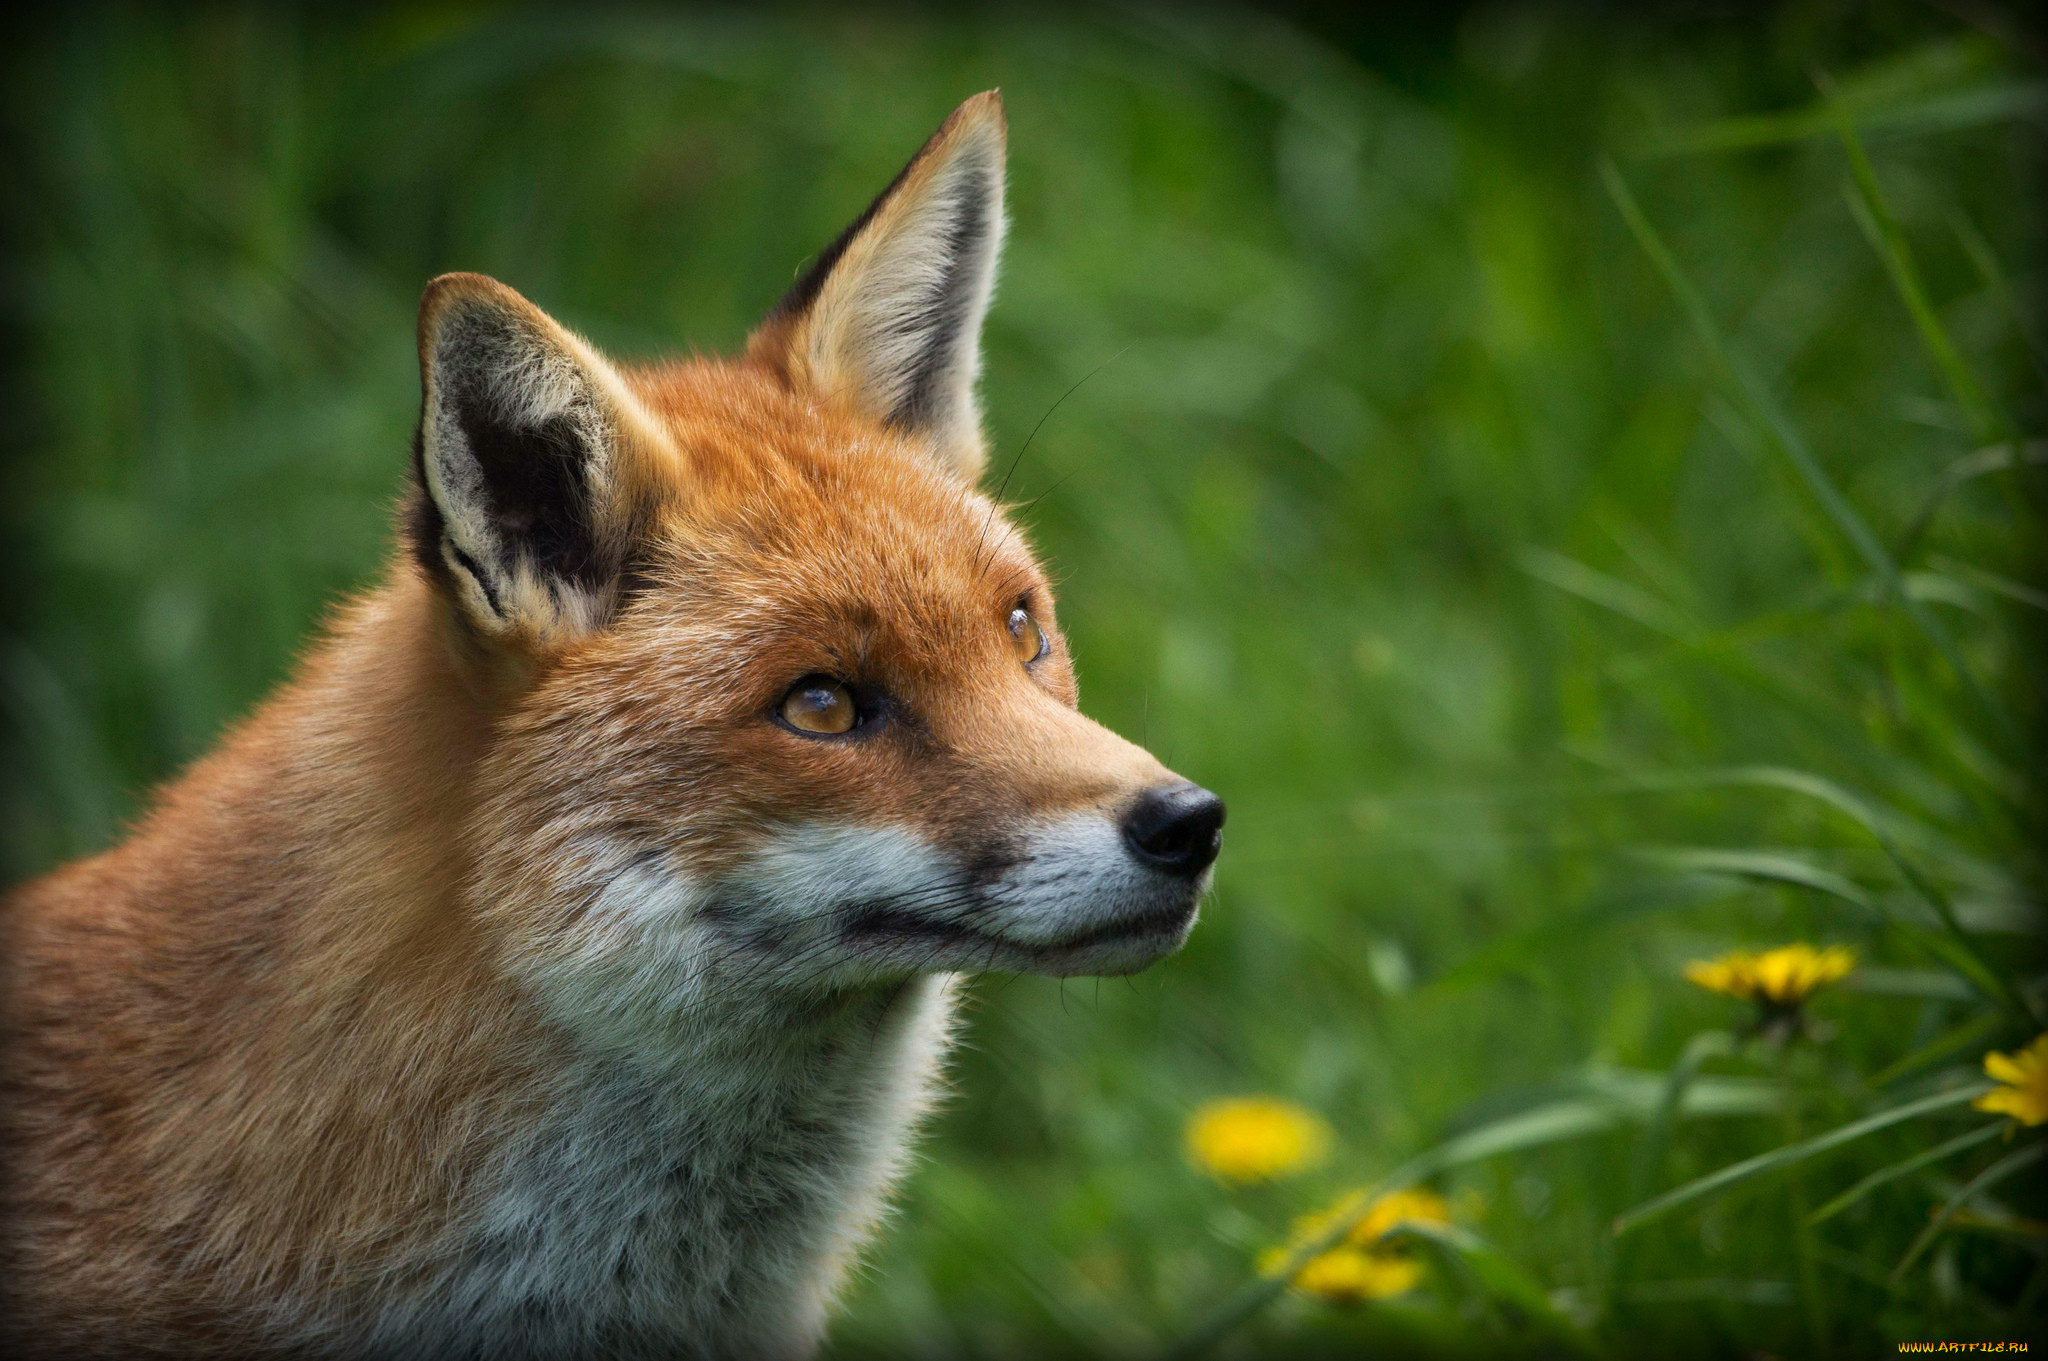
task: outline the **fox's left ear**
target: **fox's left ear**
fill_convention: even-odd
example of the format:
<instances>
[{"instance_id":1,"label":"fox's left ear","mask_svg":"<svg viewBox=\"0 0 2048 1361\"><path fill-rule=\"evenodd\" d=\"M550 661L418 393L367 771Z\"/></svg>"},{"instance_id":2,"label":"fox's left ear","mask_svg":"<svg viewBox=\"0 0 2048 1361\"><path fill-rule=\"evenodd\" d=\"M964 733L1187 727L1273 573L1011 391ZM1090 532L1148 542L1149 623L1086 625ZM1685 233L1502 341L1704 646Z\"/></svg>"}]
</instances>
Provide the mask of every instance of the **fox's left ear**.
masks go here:
<instances>
[{"instance_id":1,"label":"fox's left ear","mask_svg":"<svg viewBox=\"0 0 2048 1361\"><path fill-rule=\"evenodd\" d=\"M775 368L793 388L823 400L845 400L870 417L926 441L939 463L972 478L986 461L977 391L982 323L991 295L1003 233L1005 122L1000 93L990 90L961 104L891 184L845 232L823 252L750 339L749 358Z\"/></svg>"}]
</instances>

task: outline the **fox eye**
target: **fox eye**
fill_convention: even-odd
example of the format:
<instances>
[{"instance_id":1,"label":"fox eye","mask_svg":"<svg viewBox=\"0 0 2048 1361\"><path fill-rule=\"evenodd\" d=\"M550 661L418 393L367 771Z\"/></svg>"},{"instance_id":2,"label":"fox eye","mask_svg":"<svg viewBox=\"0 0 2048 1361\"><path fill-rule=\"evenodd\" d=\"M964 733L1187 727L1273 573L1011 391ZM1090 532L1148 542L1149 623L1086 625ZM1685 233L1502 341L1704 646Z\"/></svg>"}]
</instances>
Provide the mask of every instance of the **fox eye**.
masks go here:
<instances>
[{"instance_id":1,"label":"fox eye","mask_svg":"<svg viewBox=\"0 0 2048 1361\"><path fill-rule=\"evenodd\" d=\"M813 675L798 681L781 701L778 712L787 725L801 732L820 735L839 735L850 731L858 721L858 710L851 693L845 685L828 677Z\"/></svg>"},{"instance_id":2,"label":"fox eye","mask_svg":"<svg viewBox=\"0 0 2048 1361\"><path fill-rule=\"evenodd\" d=\"M1042 630L1026 609L1020 606L1011 611L1007 623L1014 653L1020 661L1028 665L1043 657L1049 649L1049 644Z\"/></svg>"}]
</instances>

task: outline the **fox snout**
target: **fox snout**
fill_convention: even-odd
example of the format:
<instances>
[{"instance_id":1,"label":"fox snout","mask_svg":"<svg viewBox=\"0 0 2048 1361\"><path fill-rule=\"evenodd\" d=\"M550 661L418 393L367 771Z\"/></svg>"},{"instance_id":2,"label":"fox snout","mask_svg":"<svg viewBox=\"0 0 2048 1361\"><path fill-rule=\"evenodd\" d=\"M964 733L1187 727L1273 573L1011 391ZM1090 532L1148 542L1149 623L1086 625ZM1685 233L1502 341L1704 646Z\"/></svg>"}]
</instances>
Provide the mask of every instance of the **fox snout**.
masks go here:
<instances>
[{"instance_id":1,"label":"fox snout","mask_svg":"<svg viewBox=\"0 0 2048 1361\"><path fill-rule=\"evenodd\" d=\"M1181 946L1192 927L1221 845L1224 804L1215 794L1183 780L1149 786L1119 807L1039 820L1015 839L1015 856L984 887L971 917L961 920L988 940L990 965L1055 976L1123 974L1143 969ZM946 928L933 921L926 931Z\"/></svg>"},{"instance_id":2,"label":"fox snout","mask_svg":"<svg viewBox=\"0 0 2048 1361\"><path fill-rule=\"evenodd\" d=\"M1013 867L989 886L982 911L983 931L1010 944L998 966L1055 976L1124 974L1140 970L1181 947L1193 926L1220 849L1225 807L1220 797L1190 782L1175 780L1147 787L1112 814L1085 813L1043 823L1021 839L1023 850Z\"/></svg>"},{"instance_id":3,"label":"fox snout","mask_svg":"<svg viewBox=\"0 0 2048 1361\"><path fill-rule=\"evenodd\" d=\"M852 818L782 826L700 899L728 905L702 914L700 929L722 936L722 958L747 960L759 974L799 984L852 985L916 972L996 970L1056 976L1129 974L1180 948L1195 923L1220 847L1226 806L1217 795L1162 769L1140 750L1098 728L1099 735L1144 763L1150 778L1133 789L1099 793L1082 805L1053 809L1024 808L988 790L958 789L961 803L982 806L944 828L910 818Z\"/></svg>"},{"instance_id":4,"label":"fox snout","mask_svg":"<svg viewBox=\"0 0 2048 1361\"><path fill-rule=\"evenodd\" d=\"M956 753L960 765L940 762L929 783L898 805L906 839L929 850L890 865L891 874L917 862L914 886L868 895L851 886L842 892L855 901L840 948L848 965L885 971L902 967L1030 972L1054 976L1134 973L1179 948L1191 929L1220 851L1225 809L1222 798L1163 767L1151 754L1083 716L1038 690L1039 676L999 687L1031 696L1021 702L954 705L933 720L932 735ZM878 810L849 810L863 824Z\"/></svg>"}]
</instances>

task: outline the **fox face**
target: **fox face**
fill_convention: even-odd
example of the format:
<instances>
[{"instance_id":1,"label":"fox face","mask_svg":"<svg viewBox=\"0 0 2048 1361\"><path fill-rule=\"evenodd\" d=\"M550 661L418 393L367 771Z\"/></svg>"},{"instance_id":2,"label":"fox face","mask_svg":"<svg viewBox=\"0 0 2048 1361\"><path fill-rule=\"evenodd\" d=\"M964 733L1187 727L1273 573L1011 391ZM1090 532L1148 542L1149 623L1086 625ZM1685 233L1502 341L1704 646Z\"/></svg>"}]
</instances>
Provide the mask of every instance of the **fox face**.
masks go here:
<instances>
[{"instance_id":1,"label":"fox face","mask_svg":"<svg viewBox=\"0 0 2048 1361\"><path fill-rule=\"evenodd\" d=\"M477 914L499 959L579 1032L628 1044L715 1006L785 1006L792 992L817 1000L934 971L1005 970L1057 975L1132 973L1179 947L1191 928L1220 843L1223 803L1078 712L1074 669L1045 574L1002 508L973 485L984 459L974 380L1002 231L1003 111L993 93L963 104L876 203L813 266L735 360L616 367L508 288L477 276L446 276L429 287L419 326L425 392L408 533L484 691L512 675L498 738L479 775L472 840Z\"/></svg>"}]
</instances>

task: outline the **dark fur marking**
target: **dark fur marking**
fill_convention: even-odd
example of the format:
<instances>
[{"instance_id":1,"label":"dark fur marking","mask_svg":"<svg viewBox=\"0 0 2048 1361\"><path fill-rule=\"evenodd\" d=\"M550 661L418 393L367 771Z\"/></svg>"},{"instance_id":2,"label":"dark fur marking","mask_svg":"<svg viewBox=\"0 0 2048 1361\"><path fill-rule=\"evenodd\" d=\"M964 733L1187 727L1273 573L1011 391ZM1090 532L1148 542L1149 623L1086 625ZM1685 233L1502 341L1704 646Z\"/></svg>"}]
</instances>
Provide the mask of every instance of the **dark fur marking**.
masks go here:
<instances>
[{"instance_id":1,"label":"dark fur marking","mask_svg":"<svg viewBox=\"0 0 2048 1361\"><path fill-rule=\"evenodd\" d=\"M1191 901L1185 904L1155 910L1108 922L1057 940L1034 945L1012 940L951 921L930 920L908 913L885 908L863 910L846 923L842 934L849 939L870 938L923 939L946 943L975 942L1006 946L1035 953L1077 949L1110 941L1183 927L1198 907Z\"/></svg>"},{"instance_id":2,"label":"dark fur marking","mask_svg":"<svg viewBox=\"0 0 2048 1361\"><path fill-rule=\"evenodd\" d=\"M962 880L965 887L974 892L987 888L1022 863L1023 856L1015 846L1006 842L997 842L977 852L963 867Z\"/></svg>"},{"instance_id":3,"label":"dark fur marking","mask_svg":"<svg viewBox=\"0 0 2048 1361\"><path fill-rule=\"evenodd\" d=\"M599 588L612 578L615 567L598 548L590 523L585 467L593 454L583 427L571 414L553 416L535 426L505 422L484 404L456 398L454 406L465 440L483 472L487 509L508 554L501 567L510 574L516 556L525 556L544 572L588 588Z\"/></svg>"},{"instance_id":4,"label":"dark fur marking","mask_svg":"<svg viewBox=\"0 0 2048 1361\"><path fill-rule=\"evenodd\" d=\"M450 591L454 584L440 551L446 528L445 516L428 491L424 455L424 410L413 434L411 449L412 486L408 491L403 512L403 521L412 555L429 580Z\"/></svg>"},{"instance_id":5,"label":"dark fur marking","mask_svg":"<svg viewBox=\"0 0 2048 1361\"><path fill-rule=\"evenodd\" d=\"M636 521L633 532L626 537L631 546L617 570L613 596L613 614L621 612L633 601L658 589L662 580L645 537Z\"/></svg>"},{"instance_id":6,"label":"dark fur marking","mask_svg":"<svg viewBox=\"0 0 2048 1361\"><path fill-rule=\"evenodd\" d=\"M454 558L458 567L473 579L485 598L488 607L496 617L504 618L504 610L498 593L489 578L472 558L450 538L444 540L447 552Z\"/></svg>"}]
</instances>

